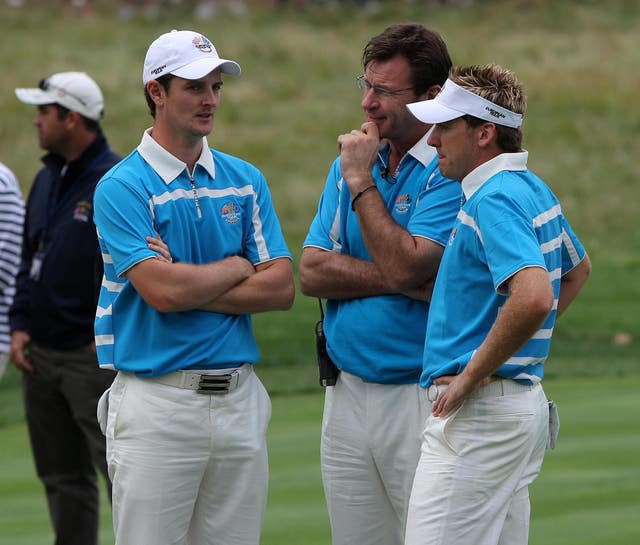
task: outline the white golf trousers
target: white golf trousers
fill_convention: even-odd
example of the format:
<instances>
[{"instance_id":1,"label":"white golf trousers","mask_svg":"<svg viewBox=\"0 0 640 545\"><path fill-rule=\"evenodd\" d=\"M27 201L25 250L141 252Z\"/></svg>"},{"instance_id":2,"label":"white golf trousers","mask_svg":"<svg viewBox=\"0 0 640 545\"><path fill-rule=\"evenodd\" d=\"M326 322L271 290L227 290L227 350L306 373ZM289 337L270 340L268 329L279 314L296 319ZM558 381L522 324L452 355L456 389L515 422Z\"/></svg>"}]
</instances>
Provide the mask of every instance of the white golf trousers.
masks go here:
<instances>
[{"instance_id":1,"label":"white golf trousers","mask_svg":"<svg viewBox=\"0 0 640 545\"><path fill-rule=\"evenodd\" d=\"M505 378L492 383L476 391L457 411L443 418L428 416L423 437L422 451L412 490L404 545L526 545L528 538L530 510L528 487L540 472L548 434L548 411L547 400L541 386L523 386Z\"/></svg>"},{"instance_id":2,"label":"white golf trousers","mask_svg":"<svg viewBox=\"0 0 640 545\"><path fill-rule=\"evenodd\" d=\"M336 385L326 390L321 443L321 467L326 500L331 524L333 545L402 545L409 498L415 470L420 453L421 434L429 405L424 392L417 384L405 385L388 385L368 383L349 373L341 372Z\"/></svg>"},{"instance_id":3,"label":"white golf trousers","mask_svg":"<svg viewBox=\"0 0 640 545\"><path fill-rule=\"evenodd\" d=\"M107 459L113 486L113 517L116 545L258 545L263 522L268 483L266 432L271 413L271 404L267 393L257 376L252 372L238 388L224 395L208 395L119 372L110 391L107 427Z\"/></svg>"}]
</instances>

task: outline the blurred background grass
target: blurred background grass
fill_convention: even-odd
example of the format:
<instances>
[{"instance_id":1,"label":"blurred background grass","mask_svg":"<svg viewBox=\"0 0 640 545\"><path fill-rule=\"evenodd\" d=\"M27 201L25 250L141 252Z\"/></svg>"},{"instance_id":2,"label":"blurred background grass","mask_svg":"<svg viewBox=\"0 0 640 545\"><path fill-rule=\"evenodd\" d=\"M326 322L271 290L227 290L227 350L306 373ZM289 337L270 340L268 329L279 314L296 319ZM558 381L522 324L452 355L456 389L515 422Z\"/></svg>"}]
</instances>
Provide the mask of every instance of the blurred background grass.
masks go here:
<instances>
[{"instance_id":1,"label":"blurred background grass","mask_svg":"<svg viewBox=\"0 0 640 545\"><path fill-rule=\"evenodd\" d=\"M519 0L379 1L377 9L364 9L349 2L307 2L307 8L274 9L270 0L246 0L249 11L241 17L223 8L211 19L196 18L191 7L164 6L157 19L117 17L116 1L96 0L95 18L88 20L63 14L59 1L29 0L17 10L0 3L0 64L6 68L0 81L0 157L20 178L25 195L40 164L35 131L31 124L35 109L16 100L14 87L31 86L57 70L85 70L102 86L106 101L105 132L115 150L124 155L138 144L142 131L151 124L142 95L141 66L149 42L171 28L198 30L212 39L222 56L238 60L244 71L240 78L227 78L210 144L254 162L266 175L296 264L329 166L336 154L336 135L359 126L363 118L354 77L361 73L361 50L367 40L393 22L419 21L441 32L456 64L496 62L513 69L525 84L530 102L524 126L530 168L543 177L560 198L567 214L591 255L595 268L586 289L557 326L547 370L547 386L564 410L563 430L571 439L549 458L534 491L544 500L534 515L532 543L638 543L639 533L630 511L639 505L637 460L640 286L640 228L637 221L639 176L636 158L640 155L640 46L640 3L623 0ZM327 543L327 526L319 479L317 443L321 405L313 352L313 326L318 314L317 301L298 294L292 311L257 316L254 324L263 355L257 370L275 400L271 432L272 488L264 543ZM0 474L1 522L19 520L5 543L46 543L49 532L41 490L30 463L22 417L18 374L12 368L0 384L0 427L3 470ZM599 509L608 504L621 507L616 518L610 509Z\"/></svg>"}]
</instances>

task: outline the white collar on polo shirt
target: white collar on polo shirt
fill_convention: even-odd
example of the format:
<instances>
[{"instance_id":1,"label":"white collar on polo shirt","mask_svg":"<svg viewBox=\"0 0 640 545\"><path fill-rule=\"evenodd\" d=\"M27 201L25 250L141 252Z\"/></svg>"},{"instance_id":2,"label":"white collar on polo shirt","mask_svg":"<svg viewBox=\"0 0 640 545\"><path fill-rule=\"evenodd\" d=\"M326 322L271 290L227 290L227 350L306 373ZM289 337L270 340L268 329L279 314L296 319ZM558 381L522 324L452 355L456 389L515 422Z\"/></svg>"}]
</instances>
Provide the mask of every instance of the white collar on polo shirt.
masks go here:
<instances>
[{"instance_id":1,"label":"white collar on polo shirt","mask_svg":"<svg viewBox=\"0 0 640 545\"><path fill-rule=\"evenodd\" d=\"M496 174L502 171L522 171L527 169L528 152L526 151L511 153L503 153L484 163L477 167L466 176L462 181L462 190L467 201L485 182Z\"/></svg>"},{"instance_id":2,"label":"white collar on polo shirt","mask_svg":"<svg viewBox=\"0 0 640 545\"><path fill-rule=\"evenodd\" d=\"M188 165L170 153L154 140L150 135L151 129L145 130L140 144L138 145L137 150L147 163L149 163L167 185L177 178L187 167ZM213 159L213 155L208 145L207 138L203 136L202 150L199 158L196 162L196 165L200 165L209 173L212 178L215 178L215 167Z\"/></svg>"},{"instance_id":3,"label":"white collar on polo shirt","mask_svg":"<svg viewBox=\"0 0 640 545\"><path fill-rule=\"evenodd\" d=\"M408 150L407 154L411 155L426 167L430 164L437 153L435 149L427 144L427 140L433 128L433 126L412 148Z\"/></svg>"}]
</instances>

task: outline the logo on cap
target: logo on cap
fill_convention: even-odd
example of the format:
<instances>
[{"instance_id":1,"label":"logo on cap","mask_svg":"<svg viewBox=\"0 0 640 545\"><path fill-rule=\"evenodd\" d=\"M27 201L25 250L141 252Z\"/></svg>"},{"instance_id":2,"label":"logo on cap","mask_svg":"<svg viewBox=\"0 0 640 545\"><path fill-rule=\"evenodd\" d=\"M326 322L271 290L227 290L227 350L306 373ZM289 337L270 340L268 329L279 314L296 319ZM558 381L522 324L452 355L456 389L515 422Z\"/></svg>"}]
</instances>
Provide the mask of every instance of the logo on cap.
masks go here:
<instances>
[{"instance_id":1,"label":"logo on cap","mask_svg":"<svg viewBox=\"0 0 640 545\"><path fill-rule=\"evenodd\" d=\"M485 106L485 110L489 112L490 115L499 119L503 118L507 118L506 117L502 112L499 112L494 109L487 106L486 108Z\"/></svg>"},{"instance_id":2,"label":"logo on cap","mask_svg":"<svg viewBox=\"0 0 640 545\"><path fill-rule=\"evenodd\" d=\"M210 41L205 37L200 35L195 37L192 41L193 44L196 48L205 53L209 53L212 52L212 45Z\"/></svg>"}]
</instances>

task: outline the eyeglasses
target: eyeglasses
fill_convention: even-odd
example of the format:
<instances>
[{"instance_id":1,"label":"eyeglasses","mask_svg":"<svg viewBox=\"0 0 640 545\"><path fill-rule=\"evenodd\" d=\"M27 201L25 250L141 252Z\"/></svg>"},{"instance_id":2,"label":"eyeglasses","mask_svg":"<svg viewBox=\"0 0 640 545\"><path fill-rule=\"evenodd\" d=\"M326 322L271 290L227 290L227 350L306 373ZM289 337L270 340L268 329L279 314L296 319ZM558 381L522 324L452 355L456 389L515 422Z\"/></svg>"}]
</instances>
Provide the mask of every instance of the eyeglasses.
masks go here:
<instances>
[{"instance_id":1,"label":"eyeglasses","mask_svg":"<svg viewBox=\"0 0 640 545\"><path fill-rule=\"evenodd\" d=\"M44 78L39 81L38 88L44 91L54 90L60 95L65 95L71 97L80 103L84 106L88 106L87 105L86 101L74 94L67 91L67 90L55 85L51 84L47 78Z\"/></svg>"},{"instance_id":2,"label":"eyeglasses","mask_svg":"<svg viewBox=\"0 0 640 545\"><path fill-rule=\"evenodd\" d=\"M400 89L389 89L384 87L372 85L369 81L366 80L364 75L359 75L361 76L356 77L356 83L359 89L363 91L369 91L371 88L378 97L388 97L395 96L407 91L413 90L413 87L406 88Z\"/></svg>"}]
</instances>

